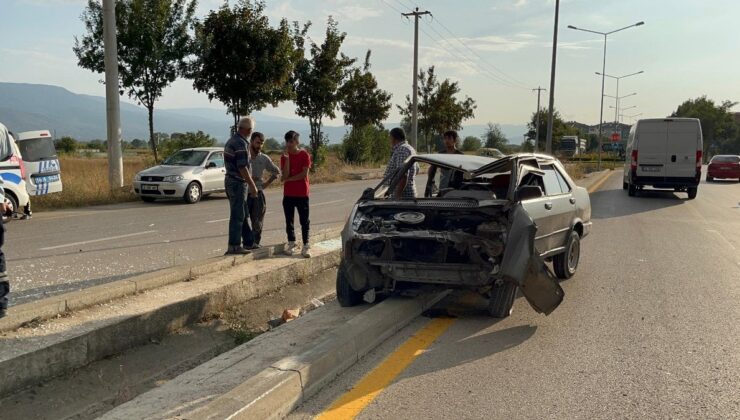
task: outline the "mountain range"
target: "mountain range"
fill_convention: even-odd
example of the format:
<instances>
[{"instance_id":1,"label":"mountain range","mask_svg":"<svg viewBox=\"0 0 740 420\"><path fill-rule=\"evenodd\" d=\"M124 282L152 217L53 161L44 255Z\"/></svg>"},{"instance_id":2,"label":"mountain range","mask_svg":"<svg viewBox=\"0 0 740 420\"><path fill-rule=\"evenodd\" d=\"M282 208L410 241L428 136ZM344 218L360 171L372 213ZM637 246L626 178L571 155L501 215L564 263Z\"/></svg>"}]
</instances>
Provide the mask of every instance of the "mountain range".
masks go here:
<instances>
[{"instance_id":1,"label":"mountain range","mask_svg":"<svg viewBox=\"0 0 740 420\"><path fill-rule=\"evenodd\" d=\"M72 93L63 87L47 85L0 82L0 121L12 131L19 132L33 130L50 129L56 137L69 136L82 141L106 138L105 97ZM154 120L155 131L169 133L201 130L222 142L228 138L229 128L234 122L224 109L210 108L155 109ZM263 132L266 136L281 139L287 130L296 130L307 142L309 131L308 121L300 118L287 118L275 116L262 112L255 112L254 116L257 123L257 131ZM120 106L122 131L124 140L148 139L148 127L146 108L121 101ZM349 128L343 125L332 125L331 121L322 128L331 143L339 143ZM523 125L502 125L502 130L511 143L520 144L527 127ZM466 125L460 133L462 137L469 135L481 137L485 130L485 125ZM398 123L388 122L384 125L388 128L396 127Z\"/></svg>"}]
</instances>

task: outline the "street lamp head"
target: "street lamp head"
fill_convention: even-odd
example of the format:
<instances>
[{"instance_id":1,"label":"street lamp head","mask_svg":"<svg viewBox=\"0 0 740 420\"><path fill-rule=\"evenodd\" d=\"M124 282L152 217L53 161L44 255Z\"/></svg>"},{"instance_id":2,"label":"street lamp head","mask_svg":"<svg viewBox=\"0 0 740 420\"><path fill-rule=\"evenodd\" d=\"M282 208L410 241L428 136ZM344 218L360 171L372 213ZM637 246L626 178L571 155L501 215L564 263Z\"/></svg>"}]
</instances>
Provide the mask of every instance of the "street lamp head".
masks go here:
<instances>
[{"instance_id":1,"label":"street lamp head","mask_svg":"<svg viewBox=\"0 0 740 420\"><path fill-rule=\"evenodd\" d=\"M637 23L636 22L635 26L639 26L644 25L644 21L641 21Z\"/></svg>"},{"instance_id":2,"label":"street lamp head","mask_svg":"<svg viewBox=\"0 0 740 420\"><path fill-rule=\"evenodd\" d=\"M603 74L599 72L595 72L596 75L601 75Z\"/></svg>"},{"instance_id":3,"label":"street lamp head","mask_svg":"<svg viewBox=\"0 0 740 420\"><path fill-rule=\"evenodd\" d=\"M577 30L578 28L572 25L568 25L567 28Z\"/></svg>"}]
</instances>

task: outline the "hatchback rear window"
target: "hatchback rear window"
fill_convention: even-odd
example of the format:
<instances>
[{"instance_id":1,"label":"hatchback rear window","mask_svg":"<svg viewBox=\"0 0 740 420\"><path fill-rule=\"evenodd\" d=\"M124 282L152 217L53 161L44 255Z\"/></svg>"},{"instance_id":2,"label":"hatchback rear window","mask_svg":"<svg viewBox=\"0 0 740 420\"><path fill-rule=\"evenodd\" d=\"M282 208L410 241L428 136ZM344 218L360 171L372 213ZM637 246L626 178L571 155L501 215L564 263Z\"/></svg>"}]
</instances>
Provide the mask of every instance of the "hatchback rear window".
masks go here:
<instances>
[{"instance_id":1,"label":"hatchback rear window","mask_svg":"<svg viewBox=\"0 0 740 420\"><path fill-rule=\"evenodd\" d=\"M740 163L740 156L714 156L710 162L711 163Z\"/></svg>"},{"instance_id":2,"label":"hatchback rear window","mask_svg":"<svg viewBox=\"0 0 740 420\"><path fill-rule=\"evenodd\" d=\"M20 151L24 161L31 162L36 162L56 158L57 154L54 146L52 138L48 137L43 138L39 138L23 140L17 142Z\"/></svg>"}]
</instances>

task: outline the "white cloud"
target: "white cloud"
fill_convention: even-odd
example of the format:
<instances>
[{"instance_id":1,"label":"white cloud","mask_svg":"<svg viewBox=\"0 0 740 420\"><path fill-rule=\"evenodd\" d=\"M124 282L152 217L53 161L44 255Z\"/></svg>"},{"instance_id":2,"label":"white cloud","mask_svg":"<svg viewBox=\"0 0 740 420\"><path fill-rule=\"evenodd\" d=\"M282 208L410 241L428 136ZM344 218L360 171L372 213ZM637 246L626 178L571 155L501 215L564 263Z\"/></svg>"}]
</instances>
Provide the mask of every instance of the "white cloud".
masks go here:
<instances>
[{"instance_id":1,"label":"white cloud","mask_svg":"<svg viewBox=\"0 0 740 420\"><path fill-rule=\"evenodd\" d=\"M336 16L341 20L345 20L353 22L360 21L370 18L377 17L382 15L382 10L356 5L340 6L335 12L325 12Z\"/></svg>"}]
</instances>

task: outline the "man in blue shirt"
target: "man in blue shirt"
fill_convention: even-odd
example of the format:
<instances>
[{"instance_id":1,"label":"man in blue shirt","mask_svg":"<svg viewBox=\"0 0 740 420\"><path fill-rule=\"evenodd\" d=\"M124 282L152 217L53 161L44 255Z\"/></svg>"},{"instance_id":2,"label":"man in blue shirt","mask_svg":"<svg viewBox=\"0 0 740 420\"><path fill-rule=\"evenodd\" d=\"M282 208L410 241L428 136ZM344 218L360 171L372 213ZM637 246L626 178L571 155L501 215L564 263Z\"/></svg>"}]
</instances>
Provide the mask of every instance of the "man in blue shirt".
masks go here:
<instances>
[{"instance_id":1,"label":"man in blue shirt","mask_svg":"<svg viewBox=\"0 0 740 420\"><path fill-rule=\"evenodd\" d=\"M249 117L244 117L239 120L236 133L227 141L224 150L224 156L226 173L225 180L225 188L230 207L230 216L228 234L228 248L225 255L243 255L251 253L246 247L252 247L254 243L254 237L249 222L248 197L257 197L257 188L250 172L250 157L248 140L254 128L254 121Z\"/></svg>"}]
</instances>

